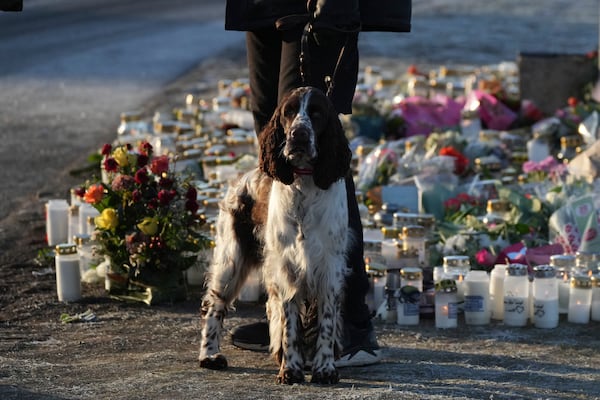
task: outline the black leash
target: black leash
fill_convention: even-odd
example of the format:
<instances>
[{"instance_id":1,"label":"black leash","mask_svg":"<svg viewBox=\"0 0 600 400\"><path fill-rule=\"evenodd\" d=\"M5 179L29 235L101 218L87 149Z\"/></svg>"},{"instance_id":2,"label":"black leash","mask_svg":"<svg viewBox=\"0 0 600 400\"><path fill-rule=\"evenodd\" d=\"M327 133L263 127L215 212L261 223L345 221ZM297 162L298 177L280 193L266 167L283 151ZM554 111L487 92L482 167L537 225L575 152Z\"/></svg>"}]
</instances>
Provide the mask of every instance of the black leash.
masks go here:
<instances>
[{"instance_id":1,"label":"black leash","mask_svg":"<svg viewBox=\"0 0 600 400\"><path fill-rule=\"evenodd\" d=\"M300 66L300 73L303 84L306 85L310 80L309 70L308 66L310 65L310 55L308 49L308 45L309 35L313 34L312 25L310 20L304 27L301 39ZM324 81L326 88L326 94L331 100L335 84L336 76L344 56L349 39L349 33L347 33L344 45L341 48L332 74L325 76Z\"/></svg>"}]
</instances>

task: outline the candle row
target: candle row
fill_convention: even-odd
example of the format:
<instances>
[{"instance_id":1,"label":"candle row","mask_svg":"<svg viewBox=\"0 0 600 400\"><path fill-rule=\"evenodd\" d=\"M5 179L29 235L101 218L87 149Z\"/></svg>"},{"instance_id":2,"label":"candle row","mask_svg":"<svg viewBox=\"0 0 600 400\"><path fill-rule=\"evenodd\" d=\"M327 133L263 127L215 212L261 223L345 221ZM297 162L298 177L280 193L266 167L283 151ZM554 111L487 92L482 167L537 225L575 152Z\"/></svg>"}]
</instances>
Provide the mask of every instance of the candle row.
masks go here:
<instances>
[{"instance_id":1,"label":"candle row","mask_svg":"<svg viewBox=\"0 0 600 400\"><path fill-rule=\"evenodd\" d=\"M433 299L436 328L456 328L459 313L464 313L465 323L469 325L488 325L492 319L503 321L506 326L523 327L530 321L535 327L549 329L558 327L560 313L568 313L568 322L586 324L591 320L600 322L600 276L575 275L571 277L567 292L558 290L565 285L563 280L557 279L554 267L547 265L534 266L533 280L529 278L527 266L519 264L509 265L496 265L489 275L486 271L470 270L464 275L457 276L443 273L436 281ZM368 297L368 303L381 305L375 310L378 318L388 322L393 322L403 325L418 325L420 312L431 297L423 292L422 270L418 266L396 270L387 270L385 276L371 274L371 290ZM567 296L563 301L566 305L564 310L560 309L561 296Z\"/></svg>"}]
</instances>

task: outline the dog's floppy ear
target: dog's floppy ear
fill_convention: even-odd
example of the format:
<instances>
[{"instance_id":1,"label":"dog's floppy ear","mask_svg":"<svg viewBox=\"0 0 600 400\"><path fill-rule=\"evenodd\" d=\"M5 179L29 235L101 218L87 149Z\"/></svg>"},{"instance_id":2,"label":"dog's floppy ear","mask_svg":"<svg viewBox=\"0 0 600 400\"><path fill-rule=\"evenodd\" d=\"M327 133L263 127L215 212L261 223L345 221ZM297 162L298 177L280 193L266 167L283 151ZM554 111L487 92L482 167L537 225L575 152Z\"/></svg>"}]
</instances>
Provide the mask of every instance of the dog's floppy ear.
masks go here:
<instances>
[{"instance_id":1,"label":"dog's floppy ear","mask_svg":"<svg viewBox=\"0 0 600 400\"><path fill-rule=\"evenodd\" d=\"M294 180L293 169L291 165L287 162L283 155L283 148L285 140L285 134L284 129L280 121L281 113L281 106L279 106L265 128L258 134L259 146L259 168L270 177L287 185L291 184Z\"/></svg>"},{"instance_id":2,"label":"dog's floppy ear","mask_svg":"<svg viewBox=\"0 0 600 400\"><path fill-rule=\"evenodd\" d=\"M337 113L331 103L329 103L327 125L324 131L319 133L317 140L318 156L314 167L313 176L315 185L324 190L328 189L331 184L340 179L345 178L349 170L352 156L348 141Z\"/></svg>"}]
</instances>

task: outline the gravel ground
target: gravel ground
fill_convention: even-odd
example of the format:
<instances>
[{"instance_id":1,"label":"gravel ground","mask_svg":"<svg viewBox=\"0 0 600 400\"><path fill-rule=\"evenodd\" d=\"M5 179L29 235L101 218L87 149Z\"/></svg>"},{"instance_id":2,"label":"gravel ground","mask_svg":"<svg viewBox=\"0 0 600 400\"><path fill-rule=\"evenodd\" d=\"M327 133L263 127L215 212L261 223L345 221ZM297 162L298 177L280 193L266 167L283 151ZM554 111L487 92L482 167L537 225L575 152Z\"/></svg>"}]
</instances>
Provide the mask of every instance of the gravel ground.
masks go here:
<instances>
[{"instance_id":1,"label":"gravel ground","mask_svg":"<svg viewBox=\"0 0 600 400\"><path fill-rule=\"evenodd\" d=\"M57 302L54 274L46 274L33 262L38 250L44 247L43 201L51 196L66 196L68 189L79 181L68 176L68 169L78 165L76 159L68 164L60 177L48 177L48 184L26 198L0 225L0 399L10 399L342 399L600 399L600 324L574 325L562 319L558 329L510 328L498 323L483 327L470 327L461 322L457 330L437 331L430 319L411 329L377 322L376 333L385 351L383 362L369 367L341 369L341 383L330 387L307 384L280 387L274 383L277 366L267 354L239 350L230 345L226 336L224 349L231 367L225 373L199 369L196 361L199 338L199 288L190 287L187 302L153 307L120 303L107 298L101 286L84 285L82 302L67 304ZM401 74L409 63L427 68L442 64L487 64L516 59L519 50L582 53L597 48L598 2L593 0L563 1L526 2L503 0L483 4L475 0L432 0L416 2L413 34L402 35L372 33L361 38L362 65L378 65ZM202 87L214 88L218 79L245 77L243 49L233 48L220 57L205 61L164 89L163 93L144 104L147 115L182 104L185 92ZM225 323L227 328L263 317L263 306L241 304ZM62 313L72 314L91 309L97 316L96 322L63 324L58 320ZM44 167L33 162L32 167L43 176Z\"/></svg>"}]
</instances>

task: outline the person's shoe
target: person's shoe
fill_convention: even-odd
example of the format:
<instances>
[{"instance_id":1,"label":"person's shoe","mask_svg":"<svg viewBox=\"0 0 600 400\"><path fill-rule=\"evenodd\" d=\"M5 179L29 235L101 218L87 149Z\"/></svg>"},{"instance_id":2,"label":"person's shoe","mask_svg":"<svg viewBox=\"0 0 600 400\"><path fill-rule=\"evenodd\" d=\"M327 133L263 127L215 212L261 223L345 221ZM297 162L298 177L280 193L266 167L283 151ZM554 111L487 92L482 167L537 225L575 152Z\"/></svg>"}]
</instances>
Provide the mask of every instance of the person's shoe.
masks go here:
<instances>
[{"instance_id":1,"label":"person's shoe","mask_svg":"<svg viewBox=\"0 0 600 400\"><path fill-rule=\"evenodd\" d=\"M345 342L347 342L339 358L335 361L335 365L339 368L371 365L380 361L382 357L382 352L376 340L372 324L369 323L366 328L357 328L350 326L345 326ZM254 351L269 352L269 332L268 323L264 321L254 323L236 327L231 331L232 344L239 348ZM310 368L310 361L306 364Z\"/></svg>"},{"instance_id":2,"label":"person's shoe","mask_svg":"<svg viewBox=\"0 0 600 400\"><path fill-rule=\"evenodd\" d=\"M264 321L254 323L235 327L231 332L232 344L237 347L244 349L253 351L268 352L269 350L269 330L268 323Z\"/></svg>"},{"instance_id":3,"label":"person's shoe","mask_svg":"<svg viewBox=\"0 0 600 400\"><path fill-rule=\"evenodd\" d=\"M350 326L345 326L345 339L350 341L344 345L342 353L335 363L336 367L340 368L358 366L372 365L381 361L382 355L382 351L377 342L372 324L370 322L366 328L357 328Z\"/></svg>"}]
</instances>

